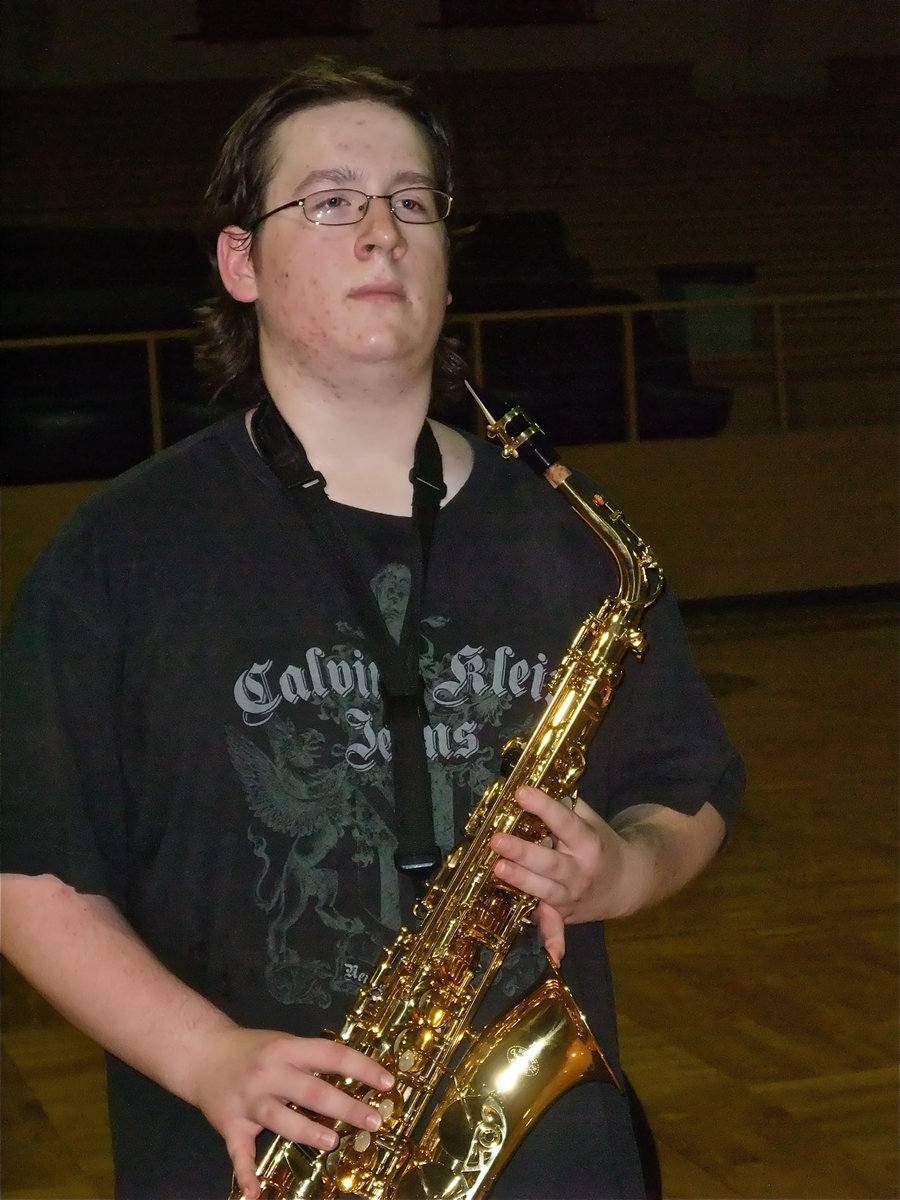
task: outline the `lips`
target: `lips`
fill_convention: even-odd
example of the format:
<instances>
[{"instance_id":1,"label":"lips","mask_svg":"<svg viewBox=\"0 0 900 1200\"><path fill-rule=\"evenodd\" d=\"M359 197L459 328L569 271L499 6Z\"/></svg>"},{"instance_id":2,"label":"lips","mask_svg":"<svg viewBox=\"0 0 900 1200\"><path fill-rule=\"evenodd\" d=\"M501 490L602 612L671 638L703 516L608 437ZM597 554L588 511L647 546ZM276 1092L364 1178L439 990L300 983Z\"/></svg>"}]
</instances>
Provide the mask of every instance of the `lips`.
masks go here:
<instances>
[{"instance_id":1,"label":"lips","mask_svg":"<svg viewBox=\"0 0 900 1200\"><path fill-rule=\"evenodd\" d=\"M351 299L403 299L405 294L401 286L391 281L374 281L351 290L349 294Z\"/></svg>"}]
</instances>

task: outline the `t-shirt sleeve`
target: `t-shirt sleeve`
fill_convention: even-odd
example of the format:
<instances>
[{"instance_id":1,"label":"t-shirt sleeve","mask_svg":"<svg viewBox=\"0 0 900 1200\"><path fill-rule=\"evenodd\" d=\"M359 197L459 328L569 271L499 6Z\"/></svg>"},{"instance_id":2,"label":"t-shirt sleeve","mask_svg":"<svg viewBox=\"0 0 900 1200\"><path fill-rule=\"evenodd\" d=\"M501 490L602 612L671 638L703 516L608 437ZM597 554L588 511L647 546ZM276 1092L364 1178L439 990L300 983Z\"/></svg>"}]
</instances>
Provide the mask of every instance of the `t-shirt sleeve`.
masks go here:
<instances>
[{"instance_id":1,"label":"t-shirt sleeve","mask_svg":"<svg viewBox=\"0 0 900 1200\"><path fill-rule=\"evenodd\" d=\"M693 662L676 601L666 592L646 613L643 623L647 646L641 661L629 654L623 664L624 675L610 706L590 771L593 791L582 790L586 800L598 808L607 820L635 804L661 804L687 814L696 813L707 801L717 809L731 833L745 785L744 766L725 729L707 685Z\"/></svg>"},{"instance_id":2,"label":"t-shirt sleeve","mask_svg":"<svg viewBox=\"0 0 900 1200\"><path fill-rule=\"evenodd\" d=\"M116 747L117 646L110 632L109 610L99 571L52 551L42 559L22 587L5 630L2 651L2 802L0 806L0 867L5 872L55 875L81 892L105 895L122 907L126 899L126 794Z\"/></svg>"}]
</instances>

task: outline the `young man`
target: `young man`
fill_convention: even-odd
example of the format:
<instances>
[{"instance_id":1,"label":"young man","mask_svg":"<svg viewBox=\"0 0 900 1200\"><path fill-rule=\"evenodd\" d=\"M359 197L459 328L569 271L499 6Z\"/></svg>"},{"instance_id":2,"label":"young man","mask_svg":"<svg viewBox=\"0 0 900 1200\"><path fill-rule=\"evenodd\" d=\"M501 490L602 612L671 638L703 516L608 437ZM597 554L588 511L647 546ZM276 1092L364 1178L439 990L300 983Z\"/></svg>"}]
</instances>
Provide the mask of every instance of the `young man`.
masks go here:
<instances>
[{"instance_id":1,"label":"young man","mask_svg":"<svg viewBox=\"0 0 900 1200\"><path fill-rule=\"evenodd\" d=\"M329 1084L326 1077L351 1077L378 1091L392 1084L383 1066L322 1034L336 1028L407 910L415 886L394 852L405 853L406 817L395 814L395 790L431 793L427 827L444 854L457 842L468 811L499 771L499 747L534 722L547 681L585 615L618 586L609 554L547 485L488 446L425 417L456 363L440 336L448 294L449 157L445 132L409 89L376 72L317 61L262 95L229 132L207 195L211 247L221 286L206 312L200 365L239 411L104 488L53 540L24 587L7 634L3 952L61 1011L106 1047L119 1197L224 1197L233 1169L246 1197L256 1196L255 1155L276 1134L323 1150L336 1143L326 1117L375 1130L379 1113ZM506 1002L533 985L547 952L558 962L612 1067L620 1070L602 922L664 899L697 874L722 844L742 790L742 771L688 654L673 601L664 597L646 615L647 657L629 667L593 748L574 812L528 787L517 800L551 829L554 847L496 835L496 875L537 898L536 930L511 952L495 989ZM493 1190L496 1197L640 1196L642 1184L626 1102L608 1082L583 1084L551 1107L521 1144ZM401 677L411 669L424 695L409 706Z\"/></svg>"}]
</instances>

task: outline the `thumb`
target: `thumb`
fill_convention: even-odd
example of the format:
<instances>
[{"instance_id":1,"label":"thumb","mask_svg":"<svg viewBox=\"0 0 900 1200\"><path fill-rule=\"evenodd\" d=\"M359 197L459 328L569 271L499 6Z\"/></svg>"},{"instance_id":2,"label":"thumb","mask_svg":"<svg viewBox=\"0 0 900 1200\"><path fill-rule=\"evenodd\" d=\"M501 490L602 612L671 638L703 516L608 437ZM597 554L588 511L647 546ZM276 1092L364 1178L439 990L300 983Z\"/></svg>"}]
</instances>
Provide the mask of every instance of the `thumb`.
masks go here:
<instances>
[{"instance_id":1,"label":"thumb","mask_svg":"<svg viewBox=\"0 0 900 1200\"><path fill-rule=\"evenodd\" d=\"M555 965L559 965L565 953L565 928L562 915L556 910L541 900L534 910L534 919L540 932L545 950Z\"/></svg>"},{"instance_id":2,"label":"thumb","mask_svg":"<svg viewBox=\"0 0 900 1200\"><path fill-rule=\"evenodd\" d=\"M260 1185L256 1172L256 1147L255 1134L248 1125L247 1131L235 1132L226 1141L228 1152L231 1159L237 1186L240 1190L241 1200L257 1200L261 1191Z\"/></svg>"}]
</instances>

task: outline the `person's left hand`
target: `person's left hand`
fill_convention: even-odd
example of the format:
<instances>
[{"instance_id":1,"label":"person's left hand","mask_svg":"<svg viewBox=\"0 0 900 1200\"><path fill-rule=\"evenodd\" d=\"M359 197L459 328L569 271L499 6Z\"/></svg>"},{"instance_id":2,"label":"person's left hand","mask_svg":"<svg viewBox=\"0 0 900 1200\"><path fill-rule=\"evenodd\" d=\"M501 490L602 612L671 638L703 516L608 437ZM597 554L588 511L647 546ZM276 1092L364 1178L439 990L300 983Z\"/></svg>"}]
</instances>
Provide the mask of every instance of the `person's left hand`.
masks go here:
<instances>
[{"instance_id":1,"label":"person's left hand","mask_svg":"<svg viewBox=\"0 0 900 1200\"><path fill-rule=\"evenodd\" d=\"M498 857L493 869L498 879L538 898L533 918L539 929L548 955L558 965L565 951L565 924L605 919L627 912L627 892L629 844L580 798L572 810L536 788L523 786L516 792L516 802L526 811L538 817L548 829L553 845L537 844L512 835L496 833L489 843Z\"/></svg>"}]
</instances>

